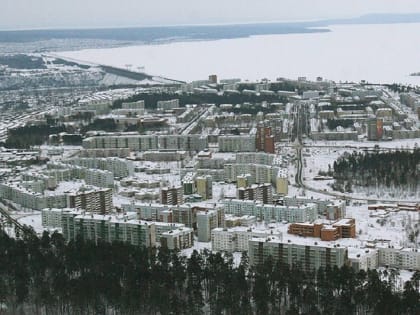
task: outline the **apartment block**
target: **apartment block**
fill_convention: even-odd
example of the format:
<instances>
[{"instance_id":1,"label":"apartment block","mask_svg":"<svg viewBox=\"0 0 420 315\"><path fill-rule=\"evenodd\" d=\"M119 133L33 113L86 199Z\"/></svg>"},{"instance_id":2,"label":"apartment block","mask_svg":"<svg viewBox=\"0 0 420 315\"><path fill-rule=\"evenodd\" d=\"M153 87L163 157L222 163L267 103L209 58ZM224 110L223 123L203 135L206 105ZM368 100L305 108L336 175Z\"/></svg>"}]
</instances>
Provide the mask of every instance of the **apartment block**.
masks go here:
<instances>
[{"instance_id":1,"label":"apartment block","mask_svg":"<svg viewBox=\"0 0 420 315\"><path fill-rule=\"evenodd\" d=\"M155 223L156 241L159 242L164 232L165 233L171 231L180 229L185 228L185 225L180 223L173 223L161 222L157 222L153 221L154 225Z\"/></svg>"},{"instance_id":2,"label":"apartment block","mask_svg":"<svg viewBox=\"0 0 420 315\"><path fill-rule=\"evenodd\" d=\"M316 223L296 223L290 224L288 229L288 233L305 237L315 237L319 238L323 241L333 241L342 238L356 238L356 225L354 219L342 219L332 224Z\"/></svg>"},{"instance_id":3,"label":"apartment block","mask_svg":"<svg viewBox=\"0 0 420 315\"><path fill-rule=\"evenodd\" d=\"M280 169L279 167L260 164L242 163L235 164L224 164L225 180L227 182L236 182L238 176L250 175L248 185L255 184L255 183L260 184L271 183L276 186L276 179Z\"/></svg>"},{"instance_id":4,"label":"apartment block","mask_svg":"<svg viewBox=\"0 0 420 315\"><path fill-rule=\"evenodd\" d=\"M271 127L267 127L263 125L257 127L256 140L256 147L257 151L261 151L274 154L275 152L274 137L272 133Z\"/></svg>"},{"instance_id":5,"label":"apartment block","mask_svg":"<svg viewBox=\"0 0 420 315\"><path fill-rule=\"evenodd\" d=\"M52 208L51 208L42 209L41 215L42 217L42 226L46 228L62 228L62 216L63 212L75 211L74 210L76 209L66 208L62 209Z\"/></svg>"},{"instance_id":6,"label":"apartment block","mask_svg":"<svg viewBox=\"0 0 420 315\"><path fill-rule=\"evenodd\" d=\"M161 246L167 248L171 250L180 250L190 248L194 245L194 233L193 229L184 227L174 230L169 231L163 233L160 239Z\"/></svg>"},{"instance_id":7,"label":"apartment block","mask_svg":"<svg viewBox=\"0 0 420 315\"><path fill-rule=\"evenodd\" d=\"M224 135L218 137L218 146L220 152L256 152L256 137L255 132L250 134L240 135Z\"/></svg>"},{"instance_id":8,"label":"apartment block","mask_svg":"<svg viewBox=\"0 0 420 315\"><path fill-rule=\"evenodd\" d=\"M238 188L237 193L237 195L238 199L243 200L254 200L264 204L272 204L273 200L273 197L272 186L269 182L265 184L257 185L256 184L249 187L242 187Z\"/></svg>"},{"instance_id":9,"label":"apartment block","mask_svg":"<svg viewBox=\"0 0 420 315\"><path fill-rule=\"evenodd\" d=\"M197 189L197 194L198 194L205 200L214 198L213 197L212 188L212 176L208 175L206 176L200 176L195 179L195 185Z\"/></svg>"},{"instance_id":10,"label":"apartment block","mask_svg":"<svg viewBox=\"0 0 420 315\"><path fill-rule=\"evenodd\" d=\"M317 219L318 215L316 205L310 203L299 206L288 206L266 205L254 201L250 201L234 199L230 200L226 199L224 202L224 209L226 214L231 214L237 216L241 216L245 215L254 216L261 220L268 222L272 221L277 222L287 221L292 223L297 222L311 222Z\"/></svg>"},{"instance_id":11,"label":"apartment block","mask_svg":"<svg viewBox=\"0 0 420 315\"><path fill-rule=\"evenodd\" d=\"M167 205L179 205L183 203L183 189L180 185L176 187L165 187L161 189L161 203Z\"/></svg>"},{"instance_id":12,"label":"apartment block","mask_svg":"<svg viewBox=\"0 0 420 315\"><path fill-rule=\"evenodd\" d=\"M128 160L114 157L109 158L77 158L69 160L65 160L65 164L66 163L83 167L91 169L99 169L108 171L112 172L115 177L122 177L120 178L127 177L133 175L134 171L134 167L133 162Z\"/></svg>"},{"instance_id":13,"label":"apartment block","mask_svg":"<svg viewBox=\"0 0 420 315\"><path fill-rule=\"evenodd\" d=\"M106 214L112 212L113 208L112 193L112 189L97 189L81 190L70 193L67 195L69 208L78 208L83 209L87 211L99 214Z\"/></svg>"},{"instance_id":14,"label":"apartment block","mask_svg":"<svg viewBox=\"0 0 420 315\"><path fill-rule=\"evenodd\" d=\"M196 214L197 223L198 241L203 242L209 242L211 239L211 231L219 226L218 221L218 214L216 210L209 210L207 211L198 211Z\"/></svg>"},{"instance_id":15,"label":"apartment block","mask_svg":"<svg viewBox=\"0 0 420 315\"><path fill-rule=\"evenodd\" d=\"M83 140L83 149L115 149L126 148L130 149L134 151L149 151L158 149L158 137L155 135L143 135L128 133L124 133L116 134L112 133L110 134L90 137Z\"/></svg>"},{"instance_id":16,"label":"apartment block","mask_svg":"<svg viewBox=\"0 0 420 315\"><path fill-rule=\"evenodd\" d=\"M160 110L172 110L179 107L179 99L171 99L173 100L159 101L157 103L157 109Z\"/></svg>"},{"instance_id":17,"label":"apartment block","mask_svg":"<svg viewBox=\"0 0 420 315\"><path fill-rule=\"evenodd\" d=\"M208 144L206 136L200 135L159 135L159 150L166 150L177 151L181 150L186 151L193 151L198 152L203 150L207 148Z\"/></svg>"},{"instance_id":18,"label":"apartment block","mask_svg":"<svg viewBox=\"0 0 420 315\"><path fill-rule=\"evenodd\" d=\"M74 216L74 232L75 236L80 235L86 240L112 242L119 241L128 243L137 246L154 247L156 238L155 233L155 225L149 222L134 220L129 220L114 216L89 214Z\"/></svg>"},{"instance_id":19,"label":"apartment block","mask_svg":"<svg viewBox=\"0 0 420 315\"><path fill-rule=\"evenodd\" d=\"M190 205L184 204L185 205L180 205L171 207L173 219L173 222L181 223L188 227L192 228L194 227L196 223L196 219L195 212L194 213Z\"/></svg>"},{"instance_id":20,"label":"apartment block","mask_svg":"<svg viewBox=\"0 0 420 315\"><path fill-rule=\"evenodd\" d=\"M232 253L235 252L243 252L249 250L249 241L256 237L263 237L274 236L282 238L282 233L279 231L270 229L264 230L255 229L247 227L235 227L231 228L217 228L213 229L211 234L212 250L215 251L224 251Z\"/></svg>"},{"instance_id":21,"label":"apartment block","mask_svg":"<svg viewBox=\"0 0 420 315\"><path fill-rule=\"evenodd\" d=\"M416 270L420 270L420 252L418 249L410 248L381 247L378 247L379 255L379 265L386 267L392 267L401 269Z\"/></svg>"},{"instance_id":22,"label":"apartment block","mask_svg":"<svg viewBox=\"0 0 420 315\"><path fill-rule=\"evenodd\" d=\"M379 253L377 249L373 248L354 248L348 247L348 257L350 265L356 272L362 270L366 271L371 270L377 269L379 266Z\"/></svg>"},{"instance_id":23,"label":"apartment block","mask_svg":"<svg viewBox=\"0 0 420 315\"><path fill-rule=\"evenodd\" d=\"M348 260L347 248L331 244L319 244L316 242L308 242L304 239L299 243L293 243L288 240L270 236L266 238L254 238L249 241L249 251L250 265L255 266L263 263L270 255L274 261L290 266L296 265L303 270L308 271L316 270L320 268L333 267L335 266L339 268L347 264Z\"/></svg>"}]
</instances>

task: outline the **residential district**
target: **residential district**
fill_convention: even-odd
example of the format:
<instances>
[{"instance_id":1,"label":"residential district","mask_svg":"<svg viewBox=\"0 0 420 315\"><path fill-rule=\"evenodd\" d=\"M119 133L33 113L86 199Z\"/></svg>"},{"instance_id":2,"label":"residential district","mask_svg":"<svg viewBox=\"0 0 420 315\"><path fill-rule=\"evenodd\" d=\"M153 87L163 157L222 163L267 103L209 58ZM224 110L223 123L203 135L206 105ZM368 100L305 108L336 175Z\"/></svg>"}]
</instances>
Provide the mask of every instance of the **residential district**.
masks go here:
<instances>
[{"instance_id":1,"label":"residential district","mask_svg":"<svg viewBox=\"0 0 420 315\"><path fill-rule=\"evenodd\" d=\"M233 253L247 252L252 266L270 257L289 265L298 264L307 271L321 267L350 265L356 270L394 268L412 271L420 270L419 232L420 204L418 182L407 188L374 186L334 190L333 166L341 157L356 151L368 154L399 151L415 153L420 135L420 91L397 85L384 86L361 83L337 83L318 78L314 83L308 79L244 82L238 79L220 80L213 74L209 79L190 83L172 82L148 82L147 86L112 87L102 81L82 88L84 82L70 92L58 88L49 92L27 89L25 101L9 87L4 87L0 132L2 143L0 150L0 204L3 226L12 236L58 230L68 242L82 236L86 240L111 242L120 241L139 246L176 248L189 256L194 248ZM95 70L89 77L91 83L94 74L103 79L101 72ZM415 176L419 176L420 163L417 159ZM77 76L88 69L78 69ZM13 71L4 66L2 72Z\"/></svg>"}]
</instances>

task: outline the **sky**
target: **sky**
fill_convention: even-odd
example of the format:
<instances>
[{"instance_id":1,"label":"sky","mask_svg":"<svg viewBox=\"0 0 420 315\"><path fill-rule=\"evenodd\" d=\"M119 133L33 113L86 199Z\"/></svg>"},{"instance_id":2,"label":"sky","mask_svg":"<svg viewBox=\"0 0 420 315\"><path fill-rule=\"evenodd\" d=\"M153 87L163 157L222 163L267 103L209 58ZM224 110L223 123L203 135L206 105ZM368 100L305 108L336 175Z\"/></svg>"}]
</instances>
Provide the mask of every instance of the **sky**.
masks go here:
<instances>
[{"instance_id":1,"label":"sky","mask_svg":"<svg viewBox=\"0 0 420 315\"><path fill-rule=\"evenodd\" d=\"M414 0L210 0L66 0L0 0L0 29L62 28L85 28L164 25L242 23L276 21L311 20L318 19L352 17L370 13L411 13L420 12L420 0Z\"/></svg>"}]
</instances>

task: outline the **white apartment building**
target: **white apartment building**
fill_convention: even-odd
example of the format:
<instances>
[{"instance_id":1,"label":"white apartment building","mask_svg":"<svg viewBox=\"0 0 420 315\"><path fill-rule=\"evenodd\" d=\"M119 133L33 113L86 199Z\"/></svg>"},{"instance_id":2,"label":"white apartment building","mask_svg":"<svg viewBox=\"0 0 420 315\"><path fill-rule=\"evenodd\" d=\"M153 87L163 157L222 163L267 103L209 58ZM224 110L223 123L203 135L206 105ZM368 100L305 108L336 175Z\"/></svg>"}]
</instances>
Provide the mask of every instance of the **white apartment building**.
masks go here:
<instances>
[{"instance_id":1,"label":"white apartment building","mask_svg":"<svg viewBox=\"0 0 420 315\"><path fill-rule=\"evenodd\" d=\"M350 264L353 269L357 271L362 270L366 270L364 271L370 270L377 269L379 265L379 253L377 249L373 248L356 248L348 247L348 257Z\"/></svg>"},{"instance_id":2,"label":"white apartment building","mask_svg":"<svg viewBox=\"0 0 420 315\"><path fill-rule=\"evenodd\" d=\"M77 158L69 160L63 161L66 163L83 167L91 169L97 169L109 171L113 173L114 177L119 177L121 178L125 177L132 176L134 172L134 166L133 162L128 160L115 157L109 158Z\"/></svg>"},{"instance_id":3,"label":"white apartment building","mask_svg":"<svg viewBox=\"0 0 420 315\"><path fill-rule=\"evenodd\" d=\"M382 266L395 267L395 268L415 270L420 270L420 252L418 249L410 248L398 248L378 247L379 255L379 265Z\"/></svg>"},{"instance_id":4,"label":"white apartment building","mask_svg":"<svg viewBox=\"0 0 420 315\"><path fill-rule=\"evenodd\" d=\"M206 211L201 211L197 212L197 225L198 241L201 242L208 242L211 240L211 236L212 230L218 227L218 214L216 210L208 210Z\"/></svg>"},{"instance_id":5,"label":"white apartment building","mask_svg":"<svg viewBox=\"0 0 420 315\"><path fill-rule=\"evenodd\" d=\"M66 208L62 209L52 208L44 208L46 209L42 209L42 226L46 228L62 228L62 216L63 212L75 211L74 210L76 209Z\"/></svg>"},{"instance_id":6,"label":"white apartment building","mask_svg":"<svg viewBox=\"0 0 420 315\"><path fill-rule=\"evenodd\" d=\"M159 141L159 150L186 151L202 151L208 147L207 137L199 134L194 134L190 135L161 135L158 137Z\"/></svg>"},{"instance_id":7,"label":"white apartment building","mask_svg":"<svg viewBox=\"0 0 420 315\"><path fill-rule=\"evenodd\" d=\"M256 152L256 136L254 132L249 134L241 135L224 135L218 137L218 146L220 152Z\"/></svg>"},{"instance_id":8,"label":"white apartment building","mask_svg":"<svg viewBox=\"0 0 420 315\"><path fill-rule=\"evenodd\" d=\"M132 219L136 214L117 215L101 215L90 213L86 213L78 211L70 211L68 212L63 212L62 225L63 235L67 241L73 240L80 236L86 240L112 242L118 241L125 242L138 246L152 247L156 245L155 225L149 222Z\"/></svg>"},{"instance_id":9,"label":"white apartment building","mask_svg":"<svg viewBox=\"0 0 420 315\"><path fill-rule=\"evenodd\" d=\"M157 104L157 109L160 110L171 110L177 108L179 108L179 99L171 99L173 100L162 101L158 101Z\"/></svg>"},{"instance_id":10,"label":"white apartment building","mask_svg":"<svg viewBox=\"0 0 420 315\"><path fill-rule=\"evenodd\" d=\"M253 163L251 164L273 165L273 163L277 155L268 153L260 152L245 153L241 152L243 153L237 153L236 156L236 163L241 164L248 164Z\"/></svg>"},{"instance_id":11,"label":"white apartment building","mask_svg":"<svg viewBox=\"0 0 420 315\"><path fill-rule=\"evenodd\" d=\"M348 260L347 248L323 242L322 245L304 238L295 239L293 243L288 240L284 240L280 238L270 236L266 238L254 238L249 241L249 252L250 264L253 266L263 263L270 255L275 262L279 262L289 266L296 265L303 270L308 271L318 270L321 267L325 268L328 266L332 267L336 266L339 268L347 264Z\"/></svg>"},{"instance_id":12,"label":"white apartment building","mask_svg":"<svg viewBox=\"0 0 420 315\"><path fill-rule=\"evenodd\" d=\"M318 214L316 205L310 203L298 206L291 206L265 205L255 201L232 199L233 200L226 199L224 202L224 209L226 214L231 214L237 216L241 216L245 215L254 216L266 222L270 222L272 221L279 222L286 221L291 223L298 222L312 222L318 218Z\"/></svg>"},{"instance_id":13,"label":"white apartment building","mask_svg":"<svg viewBox=\"0 0 420 315\"><path fill-rule=\"evenodd\" d=\"M155 135L142 135L130 133L119 133L121 134L109 133L111 134L90 137L83 140L83 148L88 149L109 149L124 148L128 148L134 151L149 151L158 149L158 137Z\"/></svg>"},{"instance_id":14,"label":"white apartment building","mask_svg":"<svg viewBox=\"0 0 420 315\"><path fill-rule=\"evenodd\" d=\"M83 180L84 179L86 183L86 184L98 187L107 188L113 188L114 186L114 175L112 172L104 170L90 169L85 169L84 176Z\"/></svg>"},{"instance_id":15,"label":"white apartment building","mask_svg":"<svg viewBox=\"0 0 420 315\"><path fill-rule=\"evenodd\" d=\"M249 247L249 241L256 237L262 237L275 236L282 239L282 233L277 230L268 229L264 230L251 228L247 227L234 227L229 229L225 228L216 228L212 230L211 234L212 250L216 251L237 252L241 252L248 251Z\"/></svg>"},{"instance_id":16,"label":"white apartment building","mask_svg":"<svg viewBox=\"0 0 420 315\"><path fill-rule=\"evenodd\" d=\"M237 182L237 177L245 174L249 174L249 181L248 185L257 184L271 183L276 186L276 180L279 173L280 168L276 166L265 165L261 164L243 163L237 164L224 164L225 180L227 182Z\"/></svg>"},{"instance_id":17,"label":"white apartment building","mask_svg":"<svg viewBox=\"0 0 420 315\"><path fill-rule=\"evenodd\" d=\"M173 250L177 249L180 250L189 248L193 246L194 242L194 232L192 228L181 227L181 228L165 232L161 235L160 240L161 246Z\"/></svg>"},{"instance_id":18,"label":"white apartment building","mask_svg":"<svg viewBox=\"0 0 420 315\"><path fill-rule=\"evenodd\" d=\"M154 222L155 226L156 236L156 241L159 242L163 234L170 231L177 230L184 228L185 228L185 225L184 224L176 223L156 222Z\"/></svg>"}]
</instances>

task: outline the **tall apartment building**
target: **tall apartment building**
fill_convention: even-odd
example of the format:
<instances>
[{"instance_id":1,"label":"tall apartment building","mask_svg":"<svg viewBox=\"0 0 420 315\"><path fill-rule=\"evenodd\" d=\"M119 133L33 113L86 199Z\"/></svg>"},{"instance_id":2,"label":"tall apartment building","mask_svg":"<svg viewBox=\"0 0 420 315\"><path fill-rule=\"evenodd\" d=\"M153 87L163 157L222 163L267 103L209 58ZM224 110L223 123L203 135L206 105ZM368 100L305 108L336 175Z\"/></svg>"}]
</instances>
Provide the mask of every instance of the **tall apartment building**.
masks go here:
<instances>
[{"instance_id":1,"label":"tall apartment building","mask_svg":"<svg viewBox=\"0 0 420 315\"><path fill-rule=\"evenodd\" d=\"M64 181L70 181L76 179L83 179L88 185L92 185L97 187L110 188L114 188L114 174L109 171L98 169L92 169L80 166L70 164L60 163L48 163L47 166L48 169L43 173L59 182Z\"/></svg>"},{"instance_id":2,"label":"tall apartment building","mask_svg":"<svg viewBox=\"0 0 420 315\"><path fill-rule=\"evenodd\" d=\"M171 99L173 100L162 101L158 101L157 104L157 109L160 110L171 110L177 108L179 108L179 99Z\"/></svg>"},{"instance_id":3,"label":"tall apartment building","mask_svg":"<svg viewBox=\"0 0 420 315\"><path fill-rule=\"evenodd\" d=\"M254 238L249 241L249 251L250 265L255 266L261 264L270 256L275 262L279 262L290 266L295 265L306 271L312 271L321 268L332 267L336 266L340 268L348 263L347 248L325 243L321 245L316 242L307 242L307 240L303 239L298 243L292 243L287 240L269 236L266 238Z\"/></svg>"},{"instance_id":4,"label":"tall apartment building","mask_svg":"<svg viewBox=\"0 0 420 315\"><path fill-rule=\"evenodd\" d=\"M195 213L192 208L187 204L183 204L185 205L180 205L172 207L171 206L173 222L181 223L188 227L192 228L195 226L196 222L196 218Z\"/></svg>"},{"instance_id":5,"label":"tall apartment building","mask_svg":"<svg viewBox=\"0 0 420 315\"><path fill-rule=\"evenodd\" d=\"M91 169L97 169L106 170L112 172L115 177L127 177L133 175L134 171L134 167L133 162L120 158L113 157L109 158L77 158L65 161L65 163L80 166Z\"/></svg>"},{"instance_id":6,"label":"tall apartment building","mask_svg":"<svg viewBox=\"0 0 420 315\"><path fill-rule=\"evenodd\" d=\"M268 183L260 185L254 185L247 187L242 187L238 188L237 193L237 195L238 199L243 200L254 200L264 204L272 204L273 198L272 186Z\"/></svg>"},{"instance_id":7,"label":"tall apartment building","mask_svg":"<svg viewBox=\"0 0 420 315\"><path fill-rule=\"evenodd\" d=\"M384 120L375 118L373 119L369 119L367 122L367 132L368 140L374 141L382 139L383 133L383 121Z\"/></svg>"},{"instance_id":8,"label":"tall apartment building","mask_svg":"<svg viewBox=\"0 0 420 315\"><path fill-rule=\"evenodd\" d=\"M218 137L218 146L220 152L256 152L256 132L255 130L249 133L251 134L237 135L224 135Z\"/></svg>"},{"instance_id":9,"label":"tall apartment building","mask_svg":"<svg viewBox=\"0 0 420 315\"><path fill-rule=\"evenodd\" d=\"M260 151L270 153L275 153L274 137L272 134L271 127L267 127L263 125L261 125L257 127L256 140L256 147L257 151Z\"/></svg>"},{"instance_id":10,"label":"tall apartment building","mask_svg":"<svg viewBox=\"0 0 420 315\"><path fill-rule=\"evenodd\" d=\"M76 209L66 208L62 209L52 208L46 208L42 210L41 214L42 218L42 226L46 228L62 228L62 216L63 212L75 211L74 210Z\"/></svg>"},{"instance_id":11,"label":"tall apartment building","mask_svg":"<svg viewBox=\"0 0 420 315\"><path fill-rule=\"evenodd\" d=\"M113 242L117 241L126 242L132 245L139 246L152 247L156 245L155 225L146 221L130 220L115 216L89 214L75 215L73 225L74 231L73 233L74 237L80 236L87 240L98 241Z\"/></svg>"},{"instance_id":12,"label":"tall apartment building","mask_svg":"<svg viewBox=\"0 0 420 315\"><path fill-rule=\"evenodd\" d=\"M137 212L138 218L142 220L145 220L160 221L159 219L163 211L169 210L168 205L159 204L145 203L135 203L133 204L124 204L123 203L122 208L125 212L132 211Z\"/></svg>"},{"instance_id":13,"label":"tall apartment building","mask_svg":"<svg viewBox=\"0 0 420 315\"><path fill-rule=\"evenodd\" d=\"M185 225L180 223L174 223L160 222L156 222L154 221L155 226L156 240L158 243L160 240L162 235L167 232L180 229L183 228L185 228Z\"/></svg>"},{"instance_id":14,"label":"tall apartment building","mask_svg":"<svg viewBox=\"0 0 420 315\"><path fill-rule=\"evenodd\" d=\"M213 229L211 234L212 250L214 251L239 252L249 251L249 241L256 237L264 237L275 236L281 239L283 234L277 230L268 229L264 230L255 229L247 227L234 227L232 228L217 228Z\"/></svg>"},{"instance_id":15,"label":"tall apartment building","mask_svg":"<svg viewBox=\"0 0 420 315\"><path fill-rule=\"evenodd\" d=\"M129 148L122 148L120 149L84 149L80 150L79 155L82 158L101 158L114 157L125 158L129 156L131 151Z\"/></svg>"},{"instance_id":16,"label":"tall apartment building","mask_svg":"<svg viewBox=\"0 0 420 315\"><path fill-rule=\"evenodd\" d=\"M275 154L271 154L262 152L254 152L250 153L246 152L240 152L236 154L236 156L235 163L240 164L250 164L248 163L267 165L271 165L275 164L276 156Z\"/></svg>"},{"instance_id":17,"label":"tall apartment building","mask_svg":"<svg viewBox=\"0 0 420 315\"><path fill-rule=\"evenodd\" d=\"M145 102L142 100L136 102L122 103L121 109L117 109L112 111L113 114L120 115L124 115L130 117L136 116L140 116L144 115L145 111Z\"/></svg>"},{"instance_id":18,"label":"tall apartment building","mask_svg":"<svg viewBox=\"0 0 420 315\"><path fill-rule=\"evenodd\" d=\"M376 269L379 267L379 253L377 249L373 248L356 248L348 247L348 257L350 266L357 272L361 270L365 270L366 271Z\"/></svg>"},{"instance_id":19,"label":"tall apartment building","mask_svg":"<svg viewBox=\"0 0 420 315\"><path fill-rule=\"evenodd\" d=\"M87 211L99 214L106 214L112 212L113 207L112 194L112 189L103 188L105 189L81 190L67 194L69 208L78 208L83 209Z\"/></svg>"},{"instance_id":20,"label":"tall apartment building","mask_svg":"<svg viewBox=\"0 0 420 315\"><path fill-rule=\"evenodd\" d=\"M183 203L183 190L182 186L178 186L176 187L165 187L161 189L161 203L167 205L179 205Z\"/></svg>"},{"instance_id":21,"label":"tall apartment building","mask_svg":"<svg viewBox=\"0 0 420 315\"><path fill-rule=\"evenodd\" d=\"M212 176L208 175L206 176L201 176L197 177L195 181L195 185L197 189L197 193L205 200L208 199L212 199L213 195L212 190Z\"/></svg>"},{"instance_id":22,"label":"tall apartment building","mask_svg":"<svg viewBox=\"0 0 420 315\"><path fill-rule=\"evenodd\" d=\"M84 149L111 149L126 148L130 149L134 151L152 151L158 149L158 137L155 135L142 135L130 133L111 133L105 135L95 136L84 139L82 144Z\"/></svg>"},{"instance_id":23,"label":"tall apartment building","mask_svg":"<svg viewBox=\"0 0 420 315\"><path fill-rule=\"evenodd\" d=\"M196 134L190 135L161 135L157 138L159 138L159 150L170 150L175 151L179 150L186 151L197 151L195 152L201 151L207 148L208 144L207 137L202 135Z\"/></svg>"},{"instance_id":24,"label":"tall apartment building","mask_svg":"<svg viewBox=\"0 0 420 315\"><path fill-rule=\"evenodd\" d=\"M255 201L251 201L234 199L230 200L227 199L223 201L225 214L231 214L237 216L243 216L245 215L254 216L266 222L272 222L270 221L279 222L286 221L291 223L296 222L312 222L318 218L317 208L315 204L308 203L308 204L297 206L283 206L263 204Z\"/></svg>"},{"instance_id":25,"label":"tall apartment building","mask_svg":"<svg viewBox=\"0 0 420 315\"><path fill-rule=\"evenodd\" d=\"M224 164L225 180L227 182L236 182L238 176L249 174L249 185L257 183L258 184L271 183L276 186L276 180L279 173L280 168L276 166L264 165L260 164L242 163L238 163L236 164Z\"/></svg>"},{"instance_id":26,"label":"tall apartment building","mask_svg":"<svg viewBox=\"0 0 420 315\"><path fill-rule=\"evenodd\" d=\"M122 103L122 109L143 109L145 108L145 104L144 100L138 100L140 101L132 102L126 102Z\"/></svg>"},{"instance_id":27,"label":"tall apartment building","mask_svg":"<svg viewBox=\"0 0 420 315\"><path fill-rule=\"evenodd\" d=\"M53 194L55 193L48 194L37 192L32 191L29 187L25 187L20 181L18 182L0 183L0 197L14 202L23 208L39 210L46 208L63 208L68 207L67 202L67 198L65 194Z\"/></svg>"},{"instance_id":28,"label":"tall apartment building","mask_svg":"<svg viewBox=\"0 0 420 315\"><path fill-rule=\"evenodd\" d=\"M187 228L183 227L175 230L168 231L163 233L160 239L161 246L173 250L177 249L179 250L186 249L192 247L194 243L194 232L192 228Z\"/></svg>"},{"instance_id":29,"label":"tall apartment building","mask_svg":"<svg viewBox=\"0 0 420 315\"><path fill-rule=\"evenodd\" d=\"M288 174L287 169L280 169L277 176L276 181L276 193L284 196L288 195Z\"/></svg>"},{"instance_id":30,"label":"tall apartment building","mask_svg":"<svg viewBox=\"0 0 420 315\"><path fill-rule=\"evenodd\" d=\"M308 203L313 203L317 205L318 214L324 216L330 220L338 220L342 218L345 218L346 214L346 201L337 199L329 200L324 200L312 198L285 196L283 199L284 205L289 206L293 206L304 205Z\"/></svg>"},{"instance_id":31,"label":"tall apartment building","mask_svg":"<svg viewBox=\"0 0 420 315\"><path fill-rule=\"evenodd\" d=\"M409 248L381 247L378 247L379 257L379 266L387 267L391 267L410 270L420 270L420 253L419 249Z\"/></svg>"},{"instance_id":32,"label":"tall apartment building","mask_svg":"<svg viewBox=\"0 0 420 315\"><path fill-rule=\"evenodd\" d=\"M186 173L182 180L183 190L184 194L186 195L190 195L195 193L196 191L196 187L195 180L196 174L192 172L187 172L189 173Z\"/></svg>"},{"instance_id":33,"label":"tall apartment building","mask_svg":"<svg viewBox=\"0 0 420 315\"><path fill-rule=\"evenodd\" d=\"M256 200L264 204L272 204L273 200L273 197L272 186L270 183L266 183L257 186L257 193Z\"/></svg>"},{"instance_id":34,"label":"tall apartment building","mask_svg":"<svg viewBox=\"0 0 420 315\"><path fill-rule=\"evenodd\" d=\"M113 188L114 186L114 175L112 172L104 170L90 169L85 169L84 173L83 171L84 176L81 177L85 180L86 184L98 187L109 188Z\"/></svg>"},{"instance_id":35,"label":"tall apartment building","mask_svg":"<svg viewBox=\"0 0 420 315\"><path fill-rule=\"evenodd\" d=\"M201 211L197 212L196 217L197 215L197 223L198 241L203 242L209 242L211 239L211 231L219 226L218 221L218 214L216 210L209 210L207 211Z\"/></svg>"}]
</instances>

